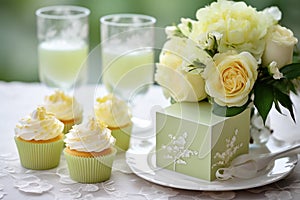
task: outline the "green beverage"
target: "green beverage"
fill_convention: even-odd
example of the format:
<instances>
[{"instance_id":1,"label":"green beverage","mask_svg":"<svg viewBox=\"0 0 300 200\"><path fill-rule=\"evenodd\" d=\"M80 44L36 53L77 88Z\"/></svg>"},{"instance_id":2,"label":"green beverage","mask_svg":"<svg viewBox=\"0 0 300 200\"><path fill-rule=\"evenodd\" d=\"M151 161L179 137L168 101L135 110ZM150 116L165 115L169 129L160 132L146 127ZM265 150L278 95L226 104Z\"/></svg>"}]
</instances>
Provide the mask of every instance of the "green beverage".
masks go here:
<instances>
[{"instance_id":1,"label":"green beverage","mask_svg":"<svg viewBox=\"0 0 300 200\"><path fill-rule=\"evenodd\" d=\"M149 85L153 83L154 66L153 62L154 58L154 54L153 50L147 49L141 49L128 53L121 55L116 52L109 51L108 49L104 49L102 53L103 65L102 70L103 68L102 80L108 90L119 95L124 99L128 99L132 96L138 93L142 93L147 91Z\"/></svg>"},{"instance_id":2,"label":"green beverage","mask_svg":"<svg viewBox=\"0 0 300 200\"><path fill-rule=\"evenodd\" d=\"M41 81L45 83L50 86L63 88L68 89L78 82L84 81L82 80L86 75L86 70L85 61L87 57L88 53L88 46L82 41L71 41L53 40L44 42L39 45L39 70Z\"/></svg>"}]
</instances>

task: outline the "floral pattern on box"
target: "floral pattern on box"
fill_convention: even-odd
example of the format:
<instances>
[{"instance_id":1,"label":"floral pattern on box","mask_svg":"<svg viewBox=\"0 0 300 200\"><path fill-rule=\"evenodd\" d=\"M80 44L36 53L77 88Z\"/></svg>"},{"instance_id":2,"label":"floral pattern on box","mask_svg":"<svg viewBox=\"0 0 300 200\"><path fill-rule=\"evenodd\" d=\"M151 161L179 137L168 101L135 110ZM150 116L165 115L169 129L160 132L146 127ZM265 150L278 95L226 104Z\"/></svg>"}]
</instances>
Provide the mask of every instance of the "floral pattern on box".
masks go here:
<instances>
[{"instance_id":1,"label":"floral pattern on box","mask_svg":"<svg viewBox=\"0 0 300 200\"><path fill-rule=\"evenodd\" d=\"M232 159L236 153L238 149L242 148L242 146L246 144L242 143L240 143L236 144L236 138L238 134L238 129L236 129L234 135L230 138L226 138L225 140L226 144L226 148L228 148L223 152L216 152L214 156L212 157L215 159L220 159L220 160L212 165L212 168L216 167L225 166L229 164L229 163Z\"/></svg>"},{"instance_id":2,"label":"floral pattern on box","mask_svg":"<svg viewBox=\"0 0 300 200\"><path fill-rule=\"evenodd\" d=\"M166 150L166 154L164 157L165 159L170 160L174 163L173 168L174 171L176 171L176 164L181 164L185 165L188 163L182 158L188 158L192 156L196 156L198 155L198 151L196 151L188 149L187 143L186 140L188 136L188 134L189 133L185 132L183 134L177 137L170 134L169 137L171 141L171 144L162 146L162 149Z\"/></svg>"}]
</instances>

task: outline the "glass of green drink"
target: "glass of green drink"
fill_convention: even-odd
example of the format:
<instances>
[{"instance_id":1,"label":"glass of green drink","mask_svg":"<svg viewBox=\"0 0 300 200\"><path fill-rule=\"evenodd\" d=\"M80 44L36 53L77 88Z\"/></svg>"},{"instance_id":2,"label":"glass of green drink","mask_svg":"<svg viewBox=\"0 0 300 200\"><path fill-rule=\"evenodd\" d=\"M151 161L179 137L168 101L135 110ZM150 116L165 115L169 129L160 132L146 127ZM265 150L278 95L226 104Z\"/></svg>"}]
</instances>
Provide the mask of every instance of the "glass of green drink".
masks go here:
<instances>
[{"instance_id":1,"label":"glass of green drink","mask_svg":"<svg viewBox=\"0 0 300 200\"><path fill-rule=\"evenodd\" d=\"M123 99L128 100L133 100L136 95L147 91L148 86L153 83L154 65L154 31L153 27L156 21L155 17L137 14L114 14L105 16L100 19L101 25L101 36L102 58L102 81L106 87L107 90L114 93Z\"/></svg>"},{"instance_id":2,"label":"glass of green drink","mask_svg":"<svg viewBox=\"0 0 300 200\"><path fill-rule=\"evenodd\" d=\"M39 44L38 46L39 64L39 73L40 81L49 87L53 87L68 91L69 90L76 85L84 84L87 74L86 59L89 51L88 44L88 38L89 32L88 19L90 12L90 10L86 8L77 6L61 5L57 6L52 6L41 8L36 11L37 23L37 32Z\"/></svg>"},{"instance_id":3,"label":"glass of green drink","mask_svg":"<svg viewBox=\"0 0 300 200\"><path fill-rule=\"evenodd\" d=\"M140 99L143 95L145 96L149 88L154 82L154 36L156 19L154 17L140 14L120 13L122 14L113 14L104 16L100 18L101 32L102 69L101 79L108 92L112 93L124 100L125 100L133 107L133 116L135 116L134 109L137 103L137 99ZM141 126L149 126L148 120L144 120L133 117L134 125L138 125L138 121Z\"/></svg>"}]
</instances>

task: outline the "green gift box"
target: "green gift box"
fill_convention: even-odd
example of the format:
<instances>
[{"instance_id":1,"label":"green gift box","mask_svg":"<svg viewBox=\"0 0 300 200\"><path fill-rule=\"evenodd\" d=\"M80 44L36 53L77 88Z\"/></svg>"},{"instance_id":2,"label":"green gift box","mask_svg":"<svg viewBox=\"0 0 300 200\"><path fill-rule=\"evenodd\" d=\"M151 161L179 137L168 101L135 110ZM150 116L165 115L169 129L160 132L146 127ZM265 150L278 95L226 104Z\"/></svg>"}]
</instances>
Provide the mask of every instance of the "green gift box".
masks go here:
<instances>
[{"instance_id":1,"label":"green gift box","mask_svg":"<svg viewBox=\"0 0 300 200\"><path fill-rule=\"evenodd\" d=\"M250 132L249 128L250 124L250 108L237 115L232 117L224 117L218 116L212 113L212 105L207 102L192 103L186 102L172 104L173 105L161 110L156 113L156 163L157 167L166 169L204 180L212 181L216 178L215 174L218 169L229 165L232 160L239 155L248 153L249 149Z\"/></svg>"}]
</instances>

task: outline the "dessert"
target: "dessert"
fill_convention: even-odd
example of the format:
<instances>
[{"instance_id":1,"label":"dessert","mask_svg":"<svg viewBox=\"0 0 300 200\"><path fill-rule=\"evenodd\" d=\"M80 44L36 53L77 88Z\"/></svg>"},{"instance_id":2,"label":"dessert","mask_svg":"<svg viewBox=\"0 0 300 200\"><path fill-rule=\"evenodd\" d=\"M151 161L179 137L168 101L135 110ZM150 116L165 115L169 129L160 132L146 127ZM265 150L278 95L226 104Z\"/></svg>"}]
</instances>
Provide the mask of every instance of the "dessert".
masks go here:
<instances>
[{"instance_id":1,"label":"dessert","mask_svg":"<svg viewBox=\"0 0 300 200\"><path fill-rule=\"evenodd\" d=\"M78 182L85 183L93 183L102 182L109 179L111 175L112 165L117 151L114 147L115 138L111 136L111 131L102 123L98 123L94 118L90 118L88 122L78 125L74 125L67 135L66 133L64 154L66 159L70 175L72 179Z\"/></svg>"},{"instance_id":2,"label":"dessert","mask_svg":"<svg viewBox=\"0 0 300 200\"><path fill-rule=\"evenodd\" d=\"M131 113L126 103L118 98L112 94L109 94L101 98L96 98L96 103L94 107L96 119L108 125L108 128L112 130L112 134L116 139L116 146L118 150L125 151L129 148L130 143L130 139L132 128Z\"/></svg>"},{"instance_id":3,"label":"dessert","mask_svg":"<svg viewBox=\"0 0 300 200\"><path fill-rule=\"evenodd\" d=\"M43 107L39 107L29 115L24 118L20 119L15 128L15 140L18 150L21 163L22 166L29 169L38 169L38 170L54 168L59 165L60 157L64 144L63 139L64 134L63 133L64 126L62 122L55 118L54 114L46 112L46 109Z\"/></svg>"},{"instance_id":4,"label":"dessert","mask_svg":"<svg viewBox=\"0 0 300 200\"><path fill-rule=\"evenodd\" d=\"M74 124L78 124L82 122L82 117L83 111L81 105L77 102L75 98L67 95L62 91L55 91L55 93L49 96L46 96L44 105L47 110L48 111L54 113L57 118L62 122L64 123L64 133L66 133L71 129Z\"/></svg>"}]
</instances>

